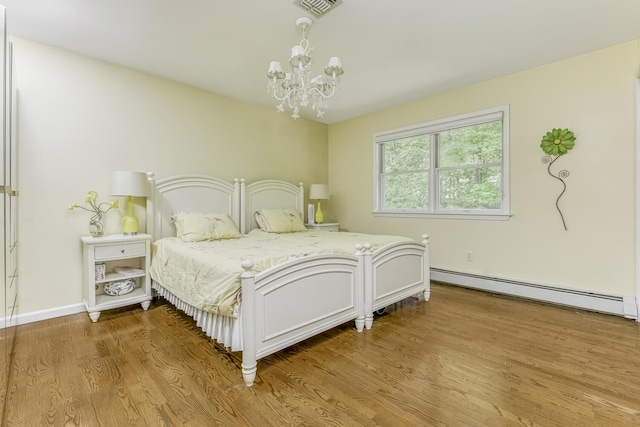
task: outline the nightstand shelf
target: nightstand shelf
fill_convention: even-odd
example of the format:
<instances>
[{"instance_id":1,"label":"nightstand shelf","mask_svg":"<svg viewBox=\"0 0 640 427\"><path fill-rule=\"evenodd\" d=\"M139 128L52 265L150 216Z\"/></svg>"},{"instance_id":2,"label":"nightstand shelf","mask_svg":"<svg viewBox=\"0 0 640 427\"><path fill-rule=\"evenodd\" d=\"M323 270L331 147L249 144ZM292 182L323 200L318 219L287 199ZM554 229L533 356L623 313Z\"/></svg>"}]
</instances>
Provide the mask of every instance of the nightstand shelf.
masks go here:
<instances>
[{"instance_id":1,"label":"nightstand shelf","mask_svg":"<svg viewBox=\"0 0 640 427\"><path fill-rule=\"evenodd\" d=\"M106 273L106 275L105 279L95 281L95 284L99 284L111 282L118 280L121 280L130 278L134 279L138 277L145 277L146 273L139 274L133 275L126 275L126 276L119 273L113 272L108 272L110 273Z\"/></svg>"},{"instance_id":2,"label":"nightstand shelf","mask_svg":"<svg viewBox=\"0 0 640 427\"><path fill-rule=\"evenodd\" d=\"M112 296L105 294L96 295L96 307L98 307L102 310L106 310L112 308L116 308L141 302L140 299L146 302L146 294L143 288L138 287L128 294L119 296ZM149 306L147 304L146 310Z\"/></svg>"},{"instance_id":3,"label":"nightstand shelf","mask_svg":"<svg viewBox=\"0 0 640 427\"><path fill-rule=\"evenodd\" d=\"M322 223L320 224L305 224L305 227L310 230L328 231L333 232L338 232L339 230L339 223Z\"/></svg>"},{"instance_id":4,"label":"nightstand shelf","mask_svg":"<svg viewBox=\"0 0 640 427\"><path fill-rule=\"evenodd\" d=\"M86 308L93 323L97 321L102 311L140 303L143 309L147 310L152 299L151 286L149 275L151 236L146 234L126 235L119 234L97 238L88 236L82 237L84 266L84 288L83 297ZM125 295L109 295L103 290L108 283L132 279L135 283L134 289ZM97 266L104 265L104 277L97 277ZM135 269L132 273L119 273L115 269Z\"/></svg>"}]
</instances>

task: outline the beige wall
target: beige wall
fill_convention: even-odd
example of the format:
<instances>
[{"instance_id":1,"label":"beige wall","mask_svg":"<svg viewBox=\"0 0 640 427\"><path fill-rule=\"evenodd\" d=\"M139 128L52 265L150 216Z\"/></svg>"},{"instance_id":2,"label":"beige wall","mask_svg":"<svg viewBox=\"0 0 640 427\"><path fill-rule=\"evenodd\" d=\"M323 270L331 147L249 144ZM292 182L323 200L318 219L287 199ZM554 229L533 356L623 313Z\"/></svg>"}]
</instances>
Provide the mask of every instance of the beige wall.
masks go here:
<instances>
[{"instance_id":1,"label":"beige wall","mask_svg":"<svg viewBox=\"0 0 640 427\"><path fill-rule=\"evenodd\" d=\"M19 90L20 198L20 315L82 303L82 265L80 236L88 234L89 212L66 210L72 202L83 202L87 190L98 190L101 200L109 200L109 177L113 170L155 171L157 178L184 173L210 174L231 181L235 178L244 178L249 182L260 179L281 179L308 184L327 181L327 126L302 119L296 121L272 108L255 106L152 76L90 59L19 38L13 38ZM110 214L107 223L107 233L118 232L118 217Z\"/></svg>"},{"instance_id":2,"label":"beige wall","mask_svg":"<svg viewBox=\"0 0 640 427\"><path fill-rule=\"evenodd\" d=\"M634 41L560 62L467 87L333 125L329 129L329 179L332 211L343 227L357 231L408 235L417 239L424 232L431 235L431 262L433 267L516 280L618 295L635 295L635 78L638 50ZM373 200L373 133L483 109L510 104L511 220L505 221L381 218L371 215ZM568 188L560 203L569 229L565 232L554 202L563 186L547 174L540 145L541 137L554 127L570 128L577 136L575 148L556 162L558 169L567 169L571 175L566 181ZM474 251L474 261L466 261L466 250Z\"/></svg>"}]
</instances>

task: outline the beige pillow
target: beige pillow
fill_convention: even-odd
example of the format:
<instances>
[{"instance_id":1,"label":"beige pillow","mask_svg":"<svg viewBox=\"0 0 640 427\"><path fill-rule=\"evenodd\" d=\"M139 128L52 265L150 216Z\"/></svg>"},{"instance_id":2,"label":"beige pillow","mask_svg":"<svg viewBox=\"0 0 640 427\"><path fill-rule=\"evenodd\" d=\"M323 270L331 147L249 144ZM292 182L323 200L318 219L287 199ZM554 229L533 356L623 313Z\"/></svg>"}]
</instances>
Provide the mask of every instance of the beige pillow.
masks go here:
<instances>
[{"instance_id":1,"label":"beige pillow","mask_svg":"<svg viewBox=\"0 0 640 427\"><path fill-rule=\"evenodd\" d=\"M294 209L260 209L255 215L257 223L263 231L274 233L286 233L304 231L308 231L305 227L300 213Z\"/></svg>"},{"instance_id":2,"label":"beige pillow","mask_svg":"<svg viewBox=\"0 0 640 427\"><path fill-rule=\"evenodd\" d=\"M240 233L237 227L227 214L200 213L194 212L177 212L172 218L176 226L177 236L184 241L191 242L227 239L231 239L240 237Z\"/></svg>"}]
</instances>

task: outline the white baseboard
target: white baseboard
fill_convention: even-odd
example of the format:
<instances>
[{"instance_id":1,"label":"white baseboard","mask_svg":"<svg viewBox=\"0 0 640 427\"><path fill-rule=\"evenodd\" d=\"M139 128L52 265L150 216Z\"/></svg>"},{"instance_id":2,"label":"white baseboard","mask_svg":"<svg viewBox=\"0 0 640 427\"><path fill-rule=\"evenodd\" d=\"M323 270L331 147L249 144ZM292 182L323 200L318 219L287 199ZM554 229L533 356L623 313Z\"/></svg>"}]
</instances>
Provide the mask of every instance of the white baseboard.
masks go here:
<instances>
[{"instance_id":1,"label":"white baseboard","mask_svg":"<svg viewBox=\"0 0 640 427\"><path fill-rule=\"evenodd\" d=\"M484 276L435 268L431 268L431 280L492 292L510 295L589 310L622 316L632 319L638 319L638 315L635 296L617 296L563 288Z\"/></svg>"},{"instance_id":2,"label":"white baseboard","mask_svg":"<svg viewBox=\"0 0 640 427\"><path fill-rule=\"evenodd\" d=\"M35 312L27 313L19 313L16 317L14 325L21 325L54 318L83 312L87 311L84 303L80 303L66 306L53 308ZM5 322L0 322L0 324L8 324L8 320Z\"/></svg>"}]
</instances>

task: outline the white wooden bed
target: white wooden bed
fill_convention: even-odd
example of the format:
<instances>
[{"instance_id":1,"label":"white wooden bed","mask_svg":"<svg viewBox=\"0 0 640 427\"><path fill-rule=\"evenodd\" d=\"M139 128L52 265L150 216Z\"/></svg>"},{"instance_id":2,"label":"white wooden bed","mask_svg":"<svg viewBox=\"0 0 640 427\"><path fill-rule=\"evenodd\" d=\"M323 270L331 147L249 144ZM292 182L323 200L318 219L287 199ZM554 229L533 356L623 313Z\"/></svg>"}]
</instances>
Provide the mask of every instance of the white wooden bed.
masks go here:
<instances>
[{"instance_id":1,"label":"white wooden bed","mask_svg":"<svg viewBox=\"0 0 640 427\"><path fill-rule=\"evenodd\" d=\"M317 254L290 260L257 273L252 271L253 263L249 258L242 262L240 309L236 318L212 314L189 305L154 281L154 289L173 304L193 317L201 328L220 344L234 351L242 350L242 372L246 386L251 386L255 379L258 359L353 319L358 331L372 327L374 311L418 293L428 300L430 295L429 278L428 239L425 235L423 242L406 242L388 245L373 252L367 242L356 245L352 254ZM175 235L175 230L170 217L177 211L228 213L243 234L257 227L253 214L257 210L267 208L295 208L303 215L304 187L273 180L261 181L245 185L244 180L237 180L232 184L210 177L199 175L184 175L166 178L155 181L150 173L154 193L148 203L147 229L152 231L155 240Z\"/></svg>"}]
</instances>

